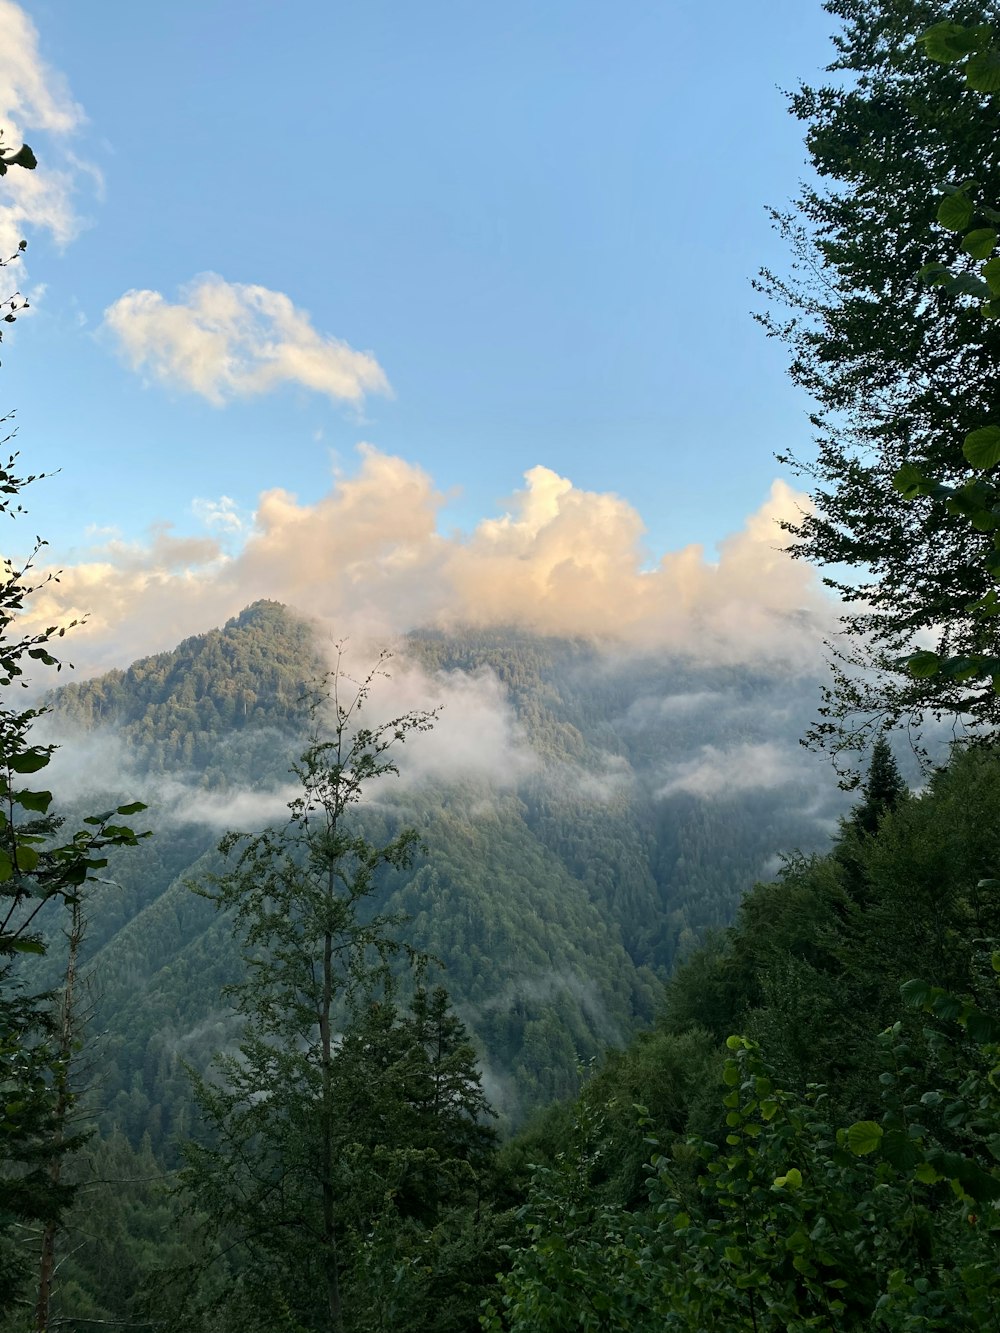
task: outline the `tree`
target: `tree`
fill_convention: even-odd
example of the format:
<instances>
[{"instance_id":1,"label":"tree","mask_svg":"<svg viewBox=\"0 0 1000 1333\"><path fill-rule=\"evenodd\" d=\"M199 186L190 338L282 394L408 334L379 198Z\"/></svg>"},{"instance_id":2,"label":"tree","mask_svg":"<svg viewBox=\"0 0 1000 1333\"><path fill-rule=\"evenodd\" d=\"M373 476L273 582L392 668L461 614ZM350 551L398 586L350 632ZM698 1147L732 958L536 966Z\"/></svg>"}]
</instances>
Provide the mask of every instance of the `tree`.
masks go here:
<instances>
[{"instance_id":1,"label":"tree","mask_svg":"<svg viewBox=\"0 0 1000 1333\"><path fill-rule=\"evenodd\" d=\"M55 746L34 743L31 727L48 710L43 706L19 707L10 696L17 685L26 685L29 670L61 667L51 649L73 624L24 634L16 623L29 597L55 575L33 582L33 565L45 543L38 537L26 560L0 559L0 1001L0 1317L18 1303L40 1248L36 1327L46 1328L56 1235L73 1193L62 1177L62 1164L83 1138L73 1127L74 1090L70 1068L81 1034L75 1017L77 953L82 931L81 910L85 885L106 865L108 849L135 845L140 835L120 820L147 808L139 801L90 817L67 839L52 808L52 793L24 782L47 767ZM17 966L20 956L44 954L47 945L39 926L46 907L66 912L68 949L61 996L31 993ZM0 467L0 516L23 515L22 493L41 476L20 474L15 452ZM11 152L0 146L0 177L12 166L34 169L35 156L26 144ZM28 304L17 291L0 301L3 323L12 323ZM0 447L9 447L13 433L9 413L0 423L8 432ZM26 245L22 240L17 254L0 262L2 269L18 260Z\"/></svg>"},{"instance_id":2,"label":"tree","mask_svg":"<svg viewBox=\"0 0 1000 1333\"><path fill-rule=\"evenodd\" d=\"M870 835L876 832L885 814L894 809L907 792L907 787L901 776L890 746L884 735L878 735L873 746L867 777L863 786L863 801L852 811L849 823L859 832Z\"/></svg>"},{"instance_id":3,"label":"tree","mask_svg":"<svg viewBox=\"0 0 1000 1333\"><path fill-rule=\"evenodd\" d=\"M406 827L382 843L367 837L358 807L374 782L397 771L389 750L432 725L434 713L412 712L371 728L361 718L383 661L358 684L344 675L340 658L331 678L330 740L316 739L294 770L301 784L286 827L252 836L230 834L221 845L234 867L206 888L221 910L231 913L248 974L228 991L246 1025L237 1055L219 1058L215 1081L195 1079L196 1097L207 1129L203 1142L188 1145L184 1185L205 1220L212 1256L227 1265L230 1276L216 1291L204 1280L195 1303L213 1311L216 1294L229 1319L242 1328L342 1330L347 1327L351 1258L387 1210L432 1220L443 1197L457 1196L446 1178L460 1165L477 1166L489 1137L478 1121L486 1109L470 1049L442 991L417 988L407 1017L396 1006L393 959L422 963L397 937L400 918L371 910L381 872L408 868L418 847L417 833Z\"/></svg>"},{"instance_id":4,"label":"tree","mask_svg":"<svg viewBox=\"0 0 1000 1333\"><path fill-rule=\"evenodd\" d=\"M830 84L793 93L790 109L808 127L806 141L820 184L804 186L793 212L773 215L796 253L789 279L764 271L757 286L775 303L791 310L762 316L767 331L787 340L791 353L790 376L814 398L815 459L782 456L807 481L814 507L788 526L793 554L829 568L825 581L843 597L847 646L833 646L834 676L810 739L849 759L873 727L950 713L989 727L1000 717L995 694L948 673L912 674L907 659L929 640L946 657L980 654L995 630L970 608L988 593L991 580L985 562L991 535L967 523L961 499L945 512L928 497L914 503L892 484L903 464L915 467L943 485L969 480L962 443L971 431L1000 420L1000 323L984 320L961 292L973 260L940 202L940 191L976 181L979 199L1000 200L1000 113L993 83L985 93L970 86L967 69L928 60L921 34L938 19L977 24L1000 18L996 1L954 0L943 7L923 0L827 0L826 9L844 21ZM959 288L927 282L930 264L959 271Z\"/></svg>"}]
</instances>

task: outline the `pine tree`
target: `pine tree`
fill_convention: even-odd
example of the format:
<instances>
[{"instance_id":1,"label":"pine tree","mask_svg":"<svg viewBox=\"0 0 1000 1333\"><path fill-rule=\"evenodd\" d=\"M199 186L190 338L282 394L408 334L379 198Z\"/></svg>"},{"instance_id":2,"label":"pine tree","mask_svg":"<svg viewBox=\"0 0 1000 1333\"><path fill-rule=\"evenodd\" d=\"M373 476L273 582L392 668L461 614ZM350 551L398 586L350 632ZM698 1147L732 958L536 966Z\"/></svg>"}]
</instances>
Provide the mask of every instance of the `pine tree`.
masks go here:
<instances>
[{"instance_id":1,"label":"pine tree","mask_svg":"<svg viewBox=\"0 0 1000 1333\"><path fill-rule=\"evenodd\" d=\"M867 777L862 789L864 799L851 814L850 819L854 827L865 834L871 835L875 833L887 813L895 808L908 792L888 742L883 735L879 735L874 744Z\"/></svg>"}]
</instances>

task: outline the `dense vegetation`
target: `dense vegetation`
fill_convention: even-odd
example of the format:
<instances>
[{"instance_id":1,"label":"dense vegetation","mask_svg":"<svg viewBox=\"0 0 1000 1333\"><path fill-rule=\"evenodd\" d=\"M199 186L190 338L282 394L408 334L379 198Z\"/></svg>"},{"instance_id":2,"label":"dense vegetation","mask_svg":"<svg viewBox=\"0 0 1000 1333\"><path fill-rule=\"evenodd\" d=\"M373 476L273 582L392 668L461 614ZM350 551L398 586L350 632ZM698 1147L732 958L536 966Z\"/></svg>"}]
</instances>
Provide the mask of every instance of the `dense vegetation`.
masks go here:
<instances>
[{"instance_id":1,"label":"dense vegetation","mask_svg":"<svg viewBox=\"0 0 1000 1333\"><path fill-rule=\"evenodd\" d=\"M743 891L777 848L819 842L821 827L794 771L765 791L737 771L779 732L797 681L678 661L610 661L591 645L499 631L412 635L403 658L441 684L489 685L507 739L494 764L456 777L395 774L401 743L438 721L433 711L370 721L371 676L347 693L338 668L331 709L310 712L308 681L321 666L307 626L263 602L212 634L52 698L48 725L119 757L159 801L160 836L147 844L118 819L145 809L120 797L98 816L60 804L76 833L65 839L51 793L23 780L51 766L52 747L37 740L42 710L3 706L0 838L0 1322L4 1329L149 1325L187 1330L552 1333L575 1330L945 1331L1000 1328L1000 947L1000 749L962 744L911 793L883 736L874 742L860 799L821 850L789 854L776 877ZM824 734L852 743L851 710L894 719L929 708L991 725L1000 681L996 636L1000 439L995 390L1000 213L978 193L992 181L1000 55L991 11L959 3L914 45L933 12L917 0L829 0L846 24L836 68L858 80L797 95L816 164L834 188L805 191L800 243L828 278L825 296L792 294L809 319L790 328L797 377L818 396L818 509L795 530L800 553L867 566L871 602L850 620L884 673L860 684L841 672ZM48 633L19 641L12 630L31 580L8 566L0 597L0 661L9 687L29 662L54 665ZM82 1016L88 970L103 1044L88 1042ZM215 836L240 811L262 832ZM0 473L4 498L25 488L11 461ZM496 1136L490 1098L505 1112L506 1142ZM912 635L940 628L933 652ZM85 1044L90 1090L75 1059ZM293 759L294 795L280 790Z\"/></svg>"}]
</instances>

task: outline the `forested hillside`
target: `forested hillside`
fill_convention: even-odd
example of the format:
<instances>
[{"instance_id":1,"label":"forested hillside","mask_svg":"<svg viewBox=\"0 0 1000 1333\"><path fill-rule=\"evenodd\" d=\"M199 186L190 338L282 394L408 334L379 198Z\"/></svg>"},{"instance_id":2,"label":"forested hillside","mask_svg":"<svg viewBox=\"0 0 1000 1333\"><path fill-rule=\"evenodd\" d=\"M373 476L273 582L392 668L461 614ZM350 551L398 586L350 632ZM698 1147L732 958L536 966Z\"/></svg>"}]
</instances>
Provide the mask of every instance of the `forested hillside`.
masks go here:
<instances>
[{"instance_id":1,"label":"forested hillside","mask_svg":"<svg viewBox=\"0 0 1000 1333\"><path fill-rule=\"evenodd\" d=\"M822 846L840 799L828 774L799 770L795 738L808 705L810 682L612 653L593 644L501 631L411 635L390 665L397 680L417 676L429 701L443 700L437 752L433 733L410 740L400 782L363 816L365 828L380 837L411 823L425 844L412 869L385 875L378 905L405 914L407 942L440 960L450 993L474 1036L492 1101L514 1123L529 1109L576 1089L580 1066L654 1017L661 981L706 928L728 924L743 891L790 846ZM202 1067L236 1032L219 993L239 972L228 923L190 887L221 867L214 846L228 825L252 829L284 818L289 769L307 742L310 695L323 671L322 644L304 622L275 604L261 603L223 627L121 672L65 688L53 697L49 725L65 739L53 767L92 806L113 776L107 799L142 796L157 835L113 864L115 885L97 886L90 900L86 959L94 974L107 1122L165 1152L190 1115L183 1061ZM474 761L453 752L457 725L483 728L469 737ZM448 731L449 710L467 707L469 690L480 704ZM493 730L502 723L508 743L491 757ZM430 773L420 769L422 746L435 760Z\"/></svg>"}]
</instances>

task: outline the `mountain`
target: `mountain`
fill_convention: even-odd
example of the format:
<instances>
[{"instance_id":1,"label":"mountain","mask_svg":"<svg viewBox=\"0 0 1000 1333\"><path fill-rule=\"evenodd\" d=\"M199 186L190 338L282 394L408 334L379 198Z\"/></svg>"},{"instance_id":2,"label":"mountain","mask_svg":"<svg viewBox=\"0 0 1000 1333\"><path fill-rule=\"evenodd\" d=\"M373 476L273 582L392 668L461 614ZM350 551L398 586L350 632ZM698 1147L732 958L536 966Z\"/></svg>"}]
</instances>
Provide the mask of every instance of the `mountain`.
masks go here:
<instances>
[{"instance_id":1,"label":"mountain","mask_svg":"<svg viewBox=\"0 0 1000 1333\"><path fill-rule=\"evenodd\" d=\"M360 816L376 835L411 823L427 845L411 872L389 876L379 888L379 905L408 915L407 940L443 962L445 984L479 1045L487 1094L510 1121L577 1086L579 1066L652 1019L669 969L707 929L728 924L746 887L773 870L782 851L823 847L843 805L833 782L796 744L816 698L814 683L796 675L629 653L614 645L537 636L521 630L465 630L412 634L400 646L373 700L386 716L443 702L435 731L411 740L400 755L400 779L365 807ZM55 692L48 726L63 746L54 764L56 797L83 813L105 797L147 800L154 836L113 864L114 883L94 886L88 942L97 1028L103 1031L101 1083L108 1114L136 1139L149 1131L155 1147L187 1128L186 1063L201 1067L233 1040L237 1027L219 992L239 968L227 923L192 887L222 865L214 844L228 827L252 829L280 820L290 792L289 770L317 719L309 703L334 651L307 623L275 603L257 603L224 626L132 666Z\"/></svg>"}]
</instances>

